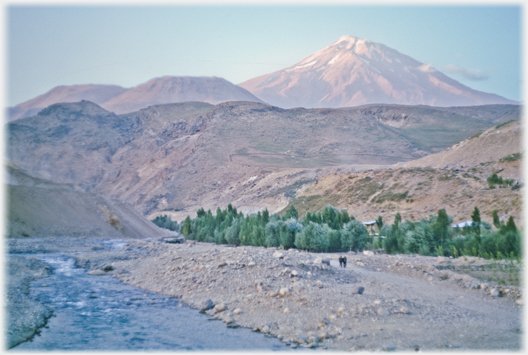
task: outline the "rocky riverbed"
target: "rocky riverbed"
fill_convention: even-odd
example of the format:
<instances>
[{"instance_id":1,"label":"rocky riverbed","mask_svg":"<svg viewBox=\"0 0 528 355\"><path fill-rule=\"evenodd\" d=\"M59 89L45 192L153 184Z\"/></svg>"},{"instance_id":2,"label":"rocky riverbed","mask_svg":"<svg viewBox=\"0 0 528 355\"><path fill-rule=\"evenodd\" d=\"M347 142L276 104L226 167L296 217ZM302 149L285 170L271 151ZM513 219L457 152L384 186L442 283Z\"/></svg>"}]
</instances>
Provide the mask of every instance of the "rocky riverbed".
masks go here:
<instances>
[{"instance_id":1,"label":"rocky riverbed","mask_svg":"<svg viewBox=\"0 0 528 355\"><path fill-rule=\"evenodd\" d=\"M107 251L85 241L81 248L72 238L56 241L41 239L32 242L29 238L9 241L9 250L13 252L25 252L36 249L49 251L83 249L84 253L74 255L78 266L88 268L93 276L111 274L122 282L146 290L169 296L177 297L198 311L225 322L229 328L246 327L279 339L288 347L302 347L337 350L520 350L522 346L522 293L520 287L495 285L458 272L461 268L479 268L490 262L470 257L454 259L410 255L360 254L347 253L348 263L346 268L339 267L338 254L323 254L271 248L235 247L193 242L188 241L182 244L167 244L158 239L133 239L123 240L125 246Z\"/></svg>"}]
</instances>

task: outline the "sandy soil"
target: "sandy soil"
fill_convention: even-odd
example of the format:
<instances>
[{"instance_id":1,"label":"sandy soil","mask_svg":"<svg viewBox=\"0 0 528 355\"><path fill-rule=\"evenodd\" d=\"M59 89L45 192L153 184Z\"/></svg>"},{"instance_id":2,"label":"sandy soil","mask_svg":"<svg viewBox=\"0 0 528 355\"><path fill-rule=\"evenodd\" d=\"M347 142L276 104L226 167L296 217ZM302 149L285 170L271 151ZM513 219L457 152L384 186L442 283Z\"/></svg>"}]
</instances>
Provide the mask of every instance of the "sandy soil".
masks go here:
<instances>
[{"instance_id":1,"label":"sandy soil","mask_svg":"<svg viewBox=\"0 0 528 355\"><path fill-rule=\"evenodd\" d=\"M475 258L453 259L409 255L395 256L380 254L346 254L348 262L347 268L340 268L336 254L323 254L250 247L232 247L201 243L167 244L158 239L145 240L127 240L128 246L118 251L107 252L85 245L84 254L76 255L78 265L89 268L92 275L106 274L105 269L123 282L139 288L179 298L190 306L226 323L228 327L245 327L280 338L287 346L339 350L479 350L520 350L522 346L522 308L521 289L514 287L498 287L453 271L458 268L477 268L486 262ZM75 240L48 243L42 238L38 244L41 250L51 251L75 246ZM21 252L35 246L29 239L10 241L10 250Z\"/></svg>"}]
</instances>

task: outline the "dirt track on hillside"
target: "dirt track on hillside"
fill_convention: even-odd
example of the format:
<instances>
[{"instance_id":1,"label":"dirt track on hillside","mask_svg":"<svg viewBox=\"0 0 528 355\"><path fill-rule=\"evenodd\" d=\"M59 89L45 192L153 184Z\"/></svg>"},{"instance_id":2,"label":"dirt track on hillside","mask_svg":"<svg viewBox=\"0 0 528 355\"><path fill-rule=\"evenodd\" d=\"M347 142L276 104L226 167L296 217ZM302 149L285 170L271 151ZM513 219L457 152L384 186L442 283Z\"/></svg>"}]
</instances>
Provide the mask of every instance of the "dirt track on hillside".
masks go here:
<instances>
[{"instance_id":1,"label":"dirt track on hillside","mask_svg":"<svg viewBox=\"0 0 528 355\"><path fill-rule=\"evenodd\" d=\"M246 327L281 339L287 346L339 350L413 350L417 348L424 350L521 350L522 309L519 288L494 286L443 268L482 264L478 259L440 259L433 257L348 254L348 268L340 268L335 254L323 254L250 247L233 247L199 243L169 244L156 240L128 240L126 249L108 252L99 251L75 255L78 265L89 268L92 275L106 274L102 269L112 265L112 274L121 281L139 288L179 298L199 311L210 299L215 307L204 311L213 319L224 321L228 327ZM29 239L12 241L11 248L20 252L32 247ZM45 244L42 238L39 245L50 251L56 251L75 241ZM500 292L500 297L492 297L493 290ZM364 287L364 293L358 293L359 287ZM323 259L329 259L330 265L324 264Z\"/></svg>"}]
</instances>

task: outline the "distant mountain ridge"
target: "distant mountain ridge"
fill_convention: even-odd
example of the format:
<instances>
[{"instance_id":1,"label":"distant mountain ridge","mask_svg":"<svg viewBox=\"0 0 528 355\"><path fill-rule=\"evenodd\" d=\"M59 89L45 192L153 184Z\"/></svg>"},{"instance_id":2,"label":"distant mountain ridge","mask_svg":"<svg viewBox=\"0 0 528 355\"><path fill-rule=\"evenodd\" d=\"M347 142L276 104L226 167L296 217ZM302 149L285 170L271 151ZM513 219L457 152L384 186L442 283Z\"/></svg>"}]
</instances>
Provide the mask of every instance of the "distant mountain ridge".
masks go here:
<instances>
[{"instance_id":1,"label":"distant mountain ridge","mask_svg":"<svg viewBox=\"0 0 528 355\"><path fill-rule=\"evenodd\" d=\"M41 110L53 104L62 103L77 102L83 100L91 101L99 105L128 90L120 86L112 85L106 85L89 84L85 85L58 86L45 93L8 109L8 120L15 120L21 118L30 117L35 115Z\"/></svg>"},{"instance_id":2,"label":"distant mountain ridge","mask_svg":"<svg viewBox=\"0 0 528 355\"><path fill-rule=\"evenodd\" d=\"M452 79L431 67L384 45L351 36L343 36L337 41L296 64L284 69L248 80L238 85L270 104L285 108L302 107L309 108L330 107L328 108L349 107L367 104L391 104L441 106L467 106L493 104L519 104L497 95L474 90Z\"/></svg>"},{"instance_id":3,"label":"distant mountain ridge","mask_svg":"<svg viewBox=\"0 0 528 355\"><path fill-rule=\"evenodd\" d=\"M98 85L94 84L82 85L60 86L56 87L44 94L8 109L8 117L9 121L36 115L40 110L57 103L70 103L85 100L95 103L109 111L119 114L137 111L153 105L195 101L213 104L230 101L264 102L246 90L233 84L222 78L214 77L164 76L155 78L129 89L114 85Z\"/></svg>"},{"instance_id":4,"label":"distant mountain ridge","mask_svg":"<svg viewBox=\"0 0 528 355\"><path fill-rule=\"evenodd\" d=\"M229 82L222 78L215 77L166 76L155 78L128 90L100 105L107 110L119 114L133 112L154 105L172 103L197 101L212 104L216 104L229 101L244 101L264 103L264 102L246 90Z\"/></svg>"}]
</instances>

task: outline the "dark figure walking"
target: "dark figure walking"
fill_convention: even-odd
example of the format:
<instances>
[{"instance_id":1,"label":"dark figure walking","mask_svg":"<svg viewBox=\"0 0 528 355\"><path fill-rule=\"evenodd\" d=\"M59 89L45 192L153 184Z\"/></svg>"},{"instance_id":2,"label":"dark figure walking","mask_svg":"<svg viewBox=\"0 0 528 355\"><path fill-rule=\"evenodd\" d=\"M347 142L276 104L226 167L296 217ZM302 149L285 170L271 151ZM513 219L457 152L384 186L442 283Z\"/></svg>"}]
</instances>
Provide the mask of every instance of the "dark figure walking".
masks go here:
<instances>
[{"instance_id":1,"label":"dark figure walking","mask_svg":"<svg viewBox=\"0 0 528 355\"><path fill-rule=\"evenodd\" d=\"M340 256L338 260L339 260L340 267L343 267L343 258Z\"/></svg>"},{"instance_id":2,"label":"dark figure walking","mask_svg":"<svg viewBox=\"0 0 528 355\"><path fill-rule=\"evenodd\" d=\"M342 261L343 263L343 267L346 268L347 262L347 257L345 257L347 256L343 257Z\"/></svg>"}]
</instances>

